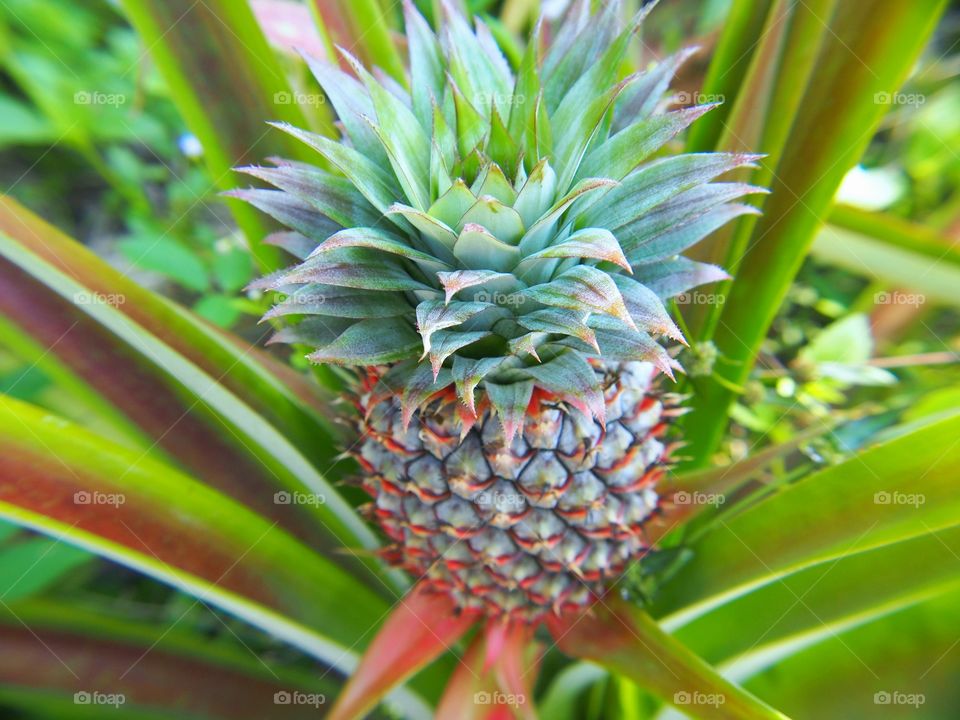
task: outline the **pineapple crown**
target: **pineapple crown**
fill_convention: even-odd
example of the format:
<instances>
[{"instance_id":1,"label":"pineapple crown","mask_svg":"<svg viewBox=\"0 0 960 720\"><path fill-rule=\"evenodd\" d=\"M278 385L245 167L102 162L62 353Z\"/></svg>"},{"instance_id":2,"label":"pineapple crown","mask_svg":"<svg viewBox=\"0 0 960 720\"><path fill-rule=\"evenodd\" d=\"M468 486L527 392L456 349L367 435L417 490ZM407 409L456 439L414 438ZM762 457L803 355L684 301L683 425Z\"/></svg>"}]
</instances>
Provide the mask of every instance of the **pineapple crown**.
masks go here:
<instances>
[{"instance_id":1,"label":"pineapple crown","mask_svg":"<svg viewBox=\"0 0 960 720\"><path fill-rule=\"evenodd\" d=\"M733 218L756 210L731 201L761 190L747 184L710 182L725 172L755 162L757 155L718 153L655 157L659 149L714 105L666 111L661 101L677 68L692 51L684 51L643 72L621 77L621 66L648 7L623 28L620 0L591 15L589 0L575 2L544 54L539 25L514 73L488 26L478 20L474 28L446 2L439 36L408 1L404 3L410 67L405 87L387 77L370 75L348 52L340 50L354 75L312 58L306 59L338 115L345 136L341 142L281 123L276 126L314 148L324 160L325 168L282 160L241 170L278 188L233 191L292 230L268 239L303 260L300 264L263 279L256 286L287 295L265 318L304 316L300 322L280 330L273 340L313 346L311 361L359 366L392 366L381 379L387 392L401 395L405 421L436 393L454 387L465 428L488 406L498 415L510 440L538 388L603 422L603 391L592 361L648 361L670 376L676 365L657 338L683 339L663 302L695 286L727 277L721 269L681 257L680 253Z\"/></svg>"}]
</instances>

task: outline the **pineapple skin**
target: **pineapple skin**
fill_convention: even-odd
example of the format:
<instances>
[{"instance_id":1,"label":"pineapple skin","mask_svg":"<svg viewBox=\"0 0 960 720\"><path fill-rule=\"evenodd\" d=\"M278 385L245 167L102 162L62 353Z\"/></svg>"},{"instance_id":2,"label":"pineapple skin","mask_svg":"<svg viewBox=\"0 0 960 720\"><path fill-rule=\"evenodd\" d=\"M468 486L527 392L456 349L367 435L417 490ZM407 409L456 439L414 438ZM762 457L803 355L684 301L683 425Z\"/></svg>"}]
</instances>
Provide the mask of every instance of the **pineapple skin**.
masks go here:
<instances>
[{"instance_id":1,"label":"pineapple skin","mask_svg":"<svg viewBox=\"0 0 960 720\"><path fill-rule=\"evenodd\" d=\"M658 392L655 367L642 362L594 365L604 387L606 427L547 393L538 392L532 400L521 429L508 447L500 422L484 407L477 408L479 421L464 426L453 393L438 394L415 414L405 430L399 398L373 391L380 374L371 369L356 400L362 418L357 425L362 437L351 452L366 472L362 486L374 498L369 510L391 541L383 556L434 589L452 596L459 610L538 621L546 612L560 613L589 605L633 562L650 550L643 528L659 509L655 486L666 470L671 448L665 441L670 416L677 413L673 396Z\"/></svg>"}]
</instances>

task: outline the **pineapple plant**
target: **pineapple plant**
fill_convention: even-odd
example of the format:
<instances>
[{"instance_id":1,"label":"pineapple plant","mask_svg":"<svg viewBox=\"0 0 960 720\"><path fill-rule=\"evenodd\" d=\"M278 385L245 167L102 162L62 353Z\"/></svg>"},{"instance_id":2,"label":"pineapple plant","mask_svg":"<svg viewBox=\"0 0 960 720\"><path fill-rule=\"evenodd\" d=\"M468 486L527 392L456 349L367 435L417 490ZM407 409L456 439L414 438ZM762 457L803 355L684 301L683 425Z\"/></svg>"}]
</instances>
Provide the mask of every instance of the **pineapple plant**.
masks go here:
<instances>
[{"instance_id":1,"label":"pineapple plant","mask_svg":"<svg viewBox=\"0 0 960 720\"><path fill-rule=\"evenodd\" d=\"M713 181L730 170L752 164L756 156L732 153L668 154L663 146L713 106L666 111L661 99L685 52L645 71L621 77L620 68L647 10L623 27L620 3L611 2L596 16L584 2L572 9L545 50L536 32L515 76L486 24L474 28L448 5L438 37L409 1L404 7L410 48L408 89L376 78L345 50L341 53L354 74L310 58L310 66L336 110L344 132L340 142L285 125L277 126L316 149L327 167L278 160L274 167L247 167L243 171L276 187L233 192L289 226L270 240L297 255L301 262L256 284L286 296L266 316L293 320L274 339L311 346L310 361L356 368L352 383L359 439L350 451L361 466L373 516L391 541L383 554L432 589L452 595L459 609L527 619L587 606L632 562L651 549L647 525L659 512L657 488L677 443L669 428L683 407L668 385L680 367L664 344L684 342L664 303L696 286L727 277L721 269L684 258L681 253L724 224L755 209L736 200L760 190L748 184Z\"/></svg>"},{"instance_id":2,"label":"pineapple plant","mask_svg":"<svg viewBox=\"0 0 960 720\"><path fill-rule=\"evenodd\" d=\"M665 717L672 710L703 719L873 716L878 704L922 704L929 718L955 715L955 668L958 417L945 373L918 382L908 367L934 357L875 358L867 317L844 318L810 338L794 363L781 323L811 325L785 295L823 267L797 269L821 223L859 233L854 245L913 253L896 282L926 288L916 269L952 264L936 231L888 221L886 213L829 212L834 192L886 112L878 101L902 85L944 4L942 0L732 4L698 96L727 102L687 107L669 88L700 86L687 52L643 47L661 62L642 66L637 38L675 37L660 24L690 10L679 0L648 23L637 2L414 2L398 13L375 0L317 3L315 48L330 35L352 51L303 60L283 44L311 21L307 4L123 0L122 6L156 62L202 152L212 186L252 185L229 169L245 165L257 188L232 191L231 252L245 242L264 279L235 304L247 314L236 336L137 284L9 198L0 198L0 363L5 384L0 400L0 617L0 715L59 719L111 698L125 716L229 718L330 717L476 718ZM80 546L65 560L93 564L92 552L130 568L122 598L103 592L102 572L81 574L39 598L28 585L54 565L64 572L63 543ZM256 347L273 333L319 365L314 378ZM832 298L841 312L871 304L851 272L833 269L846 289ZM871 360L895 369L902 385L843 392L848 380L892 379ZM687 313L686 301L723 293L727 303ZM10 373L11 355L46 378ZM303 76L308 64L324 89L323 102ZM833 422L821 426L811 411L833 406ZM367 492L339 491L348 476ZM753 369L757 353L781 364Z\"/></svg>"}]
</instances>

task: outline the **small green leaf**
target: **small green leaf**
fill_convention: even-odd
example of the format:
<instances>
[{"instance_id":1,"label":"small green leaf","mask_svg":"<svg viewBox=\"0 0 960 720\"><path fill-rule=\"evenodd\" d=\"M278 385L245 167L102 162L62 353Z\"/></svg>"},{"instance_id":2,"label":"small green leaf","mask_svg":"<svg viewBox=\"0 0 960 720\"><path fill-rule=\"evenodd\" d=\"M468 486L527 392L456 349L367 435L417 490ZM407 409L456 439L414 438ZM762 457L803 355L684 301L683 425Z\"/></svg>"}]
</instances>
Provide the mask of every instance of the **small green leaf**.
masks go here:
<instances>
[{"instance_id":1,"label":"small green leaf","mask_svg":"<svg viewBox=\"0 0 960 720\"><path fill-rule=\"evenodd\" d=\"M530 227L543 215L547 212L556 195L557 180L556 173L545 158L536 164L519 192L514 207L520 214L525 226Z\"/></svg>"},{"instance_id":2,"label":"small green leaf","mask_svg":"<svg viewBox=\"0 0 960 720\"><path fill-rule=\"evenodd\" d=\"M340 225L316 209L311 203L288 192L256 188L258 189L242 189L227 191L224 195L242 200L274 218L284 225L293 229L303 236L312 240L314 245L318 244L340 229Z\"/></svg>"},{"instance_id":3,"label":"small green leaf","mask_svg":"<svg viewBox=\"0 0 960 720\"><path fill-rule=\"evenodd\" d=\"M619 319L631 327L635 327L620 291L611 276L604 272L592 267L581 265L570 269L552 281L523 290L523 294L545 305L569 309L577 312L592 311L610 315Z\"/></svg>"},{"instance_id":4,"label":"small green leaf","mask_svg":"<svg viewBox=\"0 0 960 720\"><path fill-rule=\"evenodd\" d=\"M467 224L460 234L454 247L454 254L466 267L475 269L486 268L500 272L508 272L516 266L520 259L521 253L517 247L503 242L489 232L483 226L474 224Z\"/></svg>"},{"instance_id":5,"label":"small green leaf","mask_svg":"<svg viewBox=\"0 0 960 720\"><path fill-rule=\"evenodd\" d=\"M468 210L461 219L465 229L470 223L484 228L498 240L509 245L516 245L524 231L524 224L518 212L511 207L505 205L494 197L481 195L475 204Z\"/></svg>"},{"instance_id":6,"label":"small green leaf","mask_svg":"<svg viewBox=\"0 0 960 720\"><path fill-rule=\"evenodd\" d=\"M849 364L858 364L867 361L871 356L873 348L873 340L868 319L866 315L860 313L847 316L831 324L818 333L814 337L799 353L798 357L811 363L826 362L835 362Z\"/></svg>"},{"instance_id":7,"label":"small green leaf","mask_svg":"<svg viewBox=\"0 0 960 720\"><path fill-rule=\"evenodd\" d=\"M210 282L206 267L200 258L188 247L170 238L137 238L120 241L119 247L125 256L138 267L160 273L191 290L202 292L209 288Z\"/></svg>"},{"instance_id":8,"label":"small green leaf","mask_svg":"<svg viewBox=\"0 0 960 720\"><path fill-rule=\"evenodd\" d=\"M432 100L441 101L443 94L444 73L441 49L436 37L427 23L409 0L404 0L404 12L406 32L409 46L411 85L411 94L414 112L423 127L430 127L433 115Z\"/></svg>"},{"instance_id":9,"label":"small green leaf","mask_svg":"<svg viewBox=\"0 0 960 720\"><path fill-rule=\"evenodd\" d=\"M599 355L600 351L595 334L591 328L587 326L584 314L569 310L562 310L547 308L523 315L517 318L517 322L522 326L532 331L571 336L583 341L594 348Z\"/></svg>"},{"instance_id":10,"label":"small green leaf","mask_svg":"<svg viewBox=\"0 0 960 720\"><path fill-rule=\"evenodd\" d=\"M631 268L616 238L610 231L602 228L588 228L574 233L560 243L544 249L530 256L526 260L541 258L576 258L601 260L619 265L629 272Z\"/></svg>"},{"instance_id":11,"label":"small green leaf","mask_svg":"<svg viewBox=\"0 0 960 720\"><path fill-rule=\"evenodd\" d=\"M403 237L376 228L362 227L355 227L338 232L316 248L310 257L321 257L336 250L347 248L365 248L391 255L395 255L413 262L430 272L450 269L452 266L438 260L434 256L411 247Z\"/></svg>"},{"instance_id":12,"label":"small green leaf","mask_svg":"<svg viewBox=\"0 0 960 720\"><path fill-rule=\"evenodd\" d=\"M644 121L635 122L611 137L587 154L577 173L578 178L602 175L620 181L636 168L639 164L716 105L701 105L674 112L656 116Z\"/></svg>"},{"instance_id":13,"label":"small green leaf","mask_svg":"<svg viewBox=\"0 0 960 720\"><path fill-rule=\"evenodd\" d=\"M395 362L414 356L418 353L421 344L420 339L412 328L393 319L371 319L358 322L346 330L333 342L311 353L307 358L316 363L330 362L336 364L359 365L371 366Z\"/></svg>"},{"instance_id":14,"label":"small green leaf","mask_svg":"<svg viewBox=\"0 0 960 720\"><path fill-rule=\"evenodd\" d=\"M495 370L506 362L507 358L484 358L476 360L457 355L453 361L452 376L455 382L458 395L473 414L476 412L474 400L474 390L484 377Z\"/></svg>"},{"instance_id":15,"label":"small green leaf","mask_svg":"<svg viewBox=\"0 0 960 720\"><path fill-rule=\"evenodd\" d=\"M552 360L541 365L532 366L524 369L523 373L534 379L539 387L554 393L575 407L588 417L592 417L605 423L605 405L598 375L590 364L578 353L567 351Z\"/></svg>"},{"instance_id":16,"label":"small green leaf","mask_svg":"<svg viewBox=\"0 0 960 720\"><path fill-rule=\"evenodd\" d=\"M348 53L341 51L355 72L364 82L375 108L377 124L373 129L386 151L395 174L412 205L421 210L429 208L429 163L431 147L430 139L412 111L398 98L379 83Z\"/></svg>"},{"instance_id":17,"label":"small green leaf","mask_svg":"<svg viewBox=\"0 0 960 720\"><path fill-rule=\"evenodd\" d=\"M430 287L410 277L409 273L398 261L368 248L347 247L332 250L309 259L302 265L283 275L278 280L279 285L291 283L321 283L359 289L394 291L430 290Z\"/></svg>"},{"instance_id":18,"label":"small green leaf","mask_svg":"<svg viewBox=\"0 0 960 720\"><path fill-rule=\"evenodd\" d=\"M221 289L227 293L237 293L250 282L253 272L253 265L249 253L239 248L230 248L226 252L215 254L212 264L212 273Z\"/></svg>"},{"instance_id":19,"label":"small green leaf","mask_svg":"<svg viewBox=\"0 0 960 720\"><path fill-rule=\"evenodd\" d=\"M365 199L349 181L318 168L297 164L291 164L275 168L263 167L251 167L237 168L239 172L261 179L282 190L286 191L343 227L374 225L380 219L380 215Z\"/></svg>"},{"instance_id":20,"label":"small green leaf","mask_svg":"<svg viewBox=\"0 0 960 720\"><path fill-rule=\"evenodd\" d=\"M207 295L199 300L193 307L194 312L221 327L229 328L238 320L242 313L236 302L236 298L222 295Z\"/></svg>"},{"instance_id":21,"label":"small green leaf","mask_svg":"<svg viewBox=\"0 0 960 720\"><path fill-rule=\"evenodd\" d=\"M467 288L485 284L493 281L511 279L513 275L489 270L461 270L450 272L438 272L437 276L445 291L445 302L449 303L455 294Z\"/></svg>"},{"instance_id":22,"label":"small green leaf","mask_svg":"<svg viewBox=\"0 0 960 720\"><path fill-rule=\"evenodd\" d=\"M502 425L507 447L511 445L515 436L522 428L528 406L530 402L534 388L533 380L506 384L499 384L489 381L483 382L486 395Z\"/></svg>"},{"instance_id":23,"label":"small green leaf","mask_svg":"<svg viewBox=\"0 0 960 720\"><path fill-rule=\"evenodd\" d=\"M429 300L419 303L416 311L418 330L422 337L424 355L430 352L431 346L430 337L436 331L458 326L492 306L487 302L456 302L446 303L440 300Z\"/></svg>"},{"instance_id":24,"label":"small green leaf","mask_svg":"<svg viewBox=\"0 0 960 720\"><path fill-rule=\"evenodd\" d=\"M435 201L429 210L429 215L438 219L456 232L461 231L463 226L462 219L465 213L477 202L477 198L460 178L457 178L449 189Z\"/></svg>"}]
</instances>

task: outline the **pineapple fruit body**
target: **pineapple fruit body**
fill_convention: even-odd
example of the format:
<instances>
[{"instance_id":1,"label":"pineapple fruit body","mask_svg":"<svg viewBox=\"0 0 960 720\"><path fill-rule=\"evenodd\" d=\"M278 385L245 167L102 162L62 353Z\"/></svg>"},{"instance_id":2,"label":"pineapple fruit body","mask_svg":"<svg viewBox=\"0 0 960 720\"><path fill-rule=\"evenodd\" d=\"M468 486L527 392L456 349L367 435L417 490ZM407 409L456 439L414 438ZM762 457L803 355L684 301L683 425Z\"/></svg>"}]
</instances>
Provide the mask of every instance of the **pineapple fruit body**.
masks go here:
<instances>
[{"instance_id":1,"label":"pineapple fruit body","mask_svg":"<svg viewBox=\"0 0 960 720\"><path fill-rule=\"evenodd\" d=\"M282 296L267 317L284 324L273 340L312 347L311 361L359 368L357 458L367 473L362 482L374 498L373 513L391 542L386 557L470 609L529 618L586 604L647 549L643 526L657 510L656 484L669 459L663 436L676 402L658 389L657 372L671 377L678 365L662 342L684 339L666 307L671 297L727 276L721 269L683 257L681 253L726 223L756 209L736 201L761 189L716 178L755 162L756 156L729 153L675 154L670 143L711 105L670 110L664 94L686 51L623 79L619 74L644 12L624 27L622 2L574 0L564 20L548 33L535 32L519 62L511 66L486 24L469 22L446 2L438 33L405 1L409 72L406 85L374 75L344 52L350 70L307 58L337 115L343 137L334 140L285 125L277 126L320 153L324 166L282 160L242 171L274 186L233 192L290 228L267 239L300 261L256 284Z\"/></svg>"},{"instance_id":2,"label":"pineapple fruit body","mask_svg":"<svg viewBox=\"0 0 960 720\"><path fill-rule=\"evenodd\" d=\"M353 453L366 472L363 486L375 498L370 510L393 543L386 556L437 590L450 593L462 609L535 618L546 611L561 612L586 605L603 593L604 583L622 573L627 564L649 550L643 527L659 507L655 486L665 471L669 450L664 438L673 409L670 396L657 392L656 370L650 363L630 362L596 367L604 387L605 425L546 393L533 396L522 426L508 446L499 422L484 410L474 425L463 433L454 396L441 394L419 410L405 428L400 403L395 397L377 398L375 391L363 392L357 400L365 419L359 424L363 439ZM368 375L367 386L374 389L379 378Z\"/></svg>"}]
</instances>

